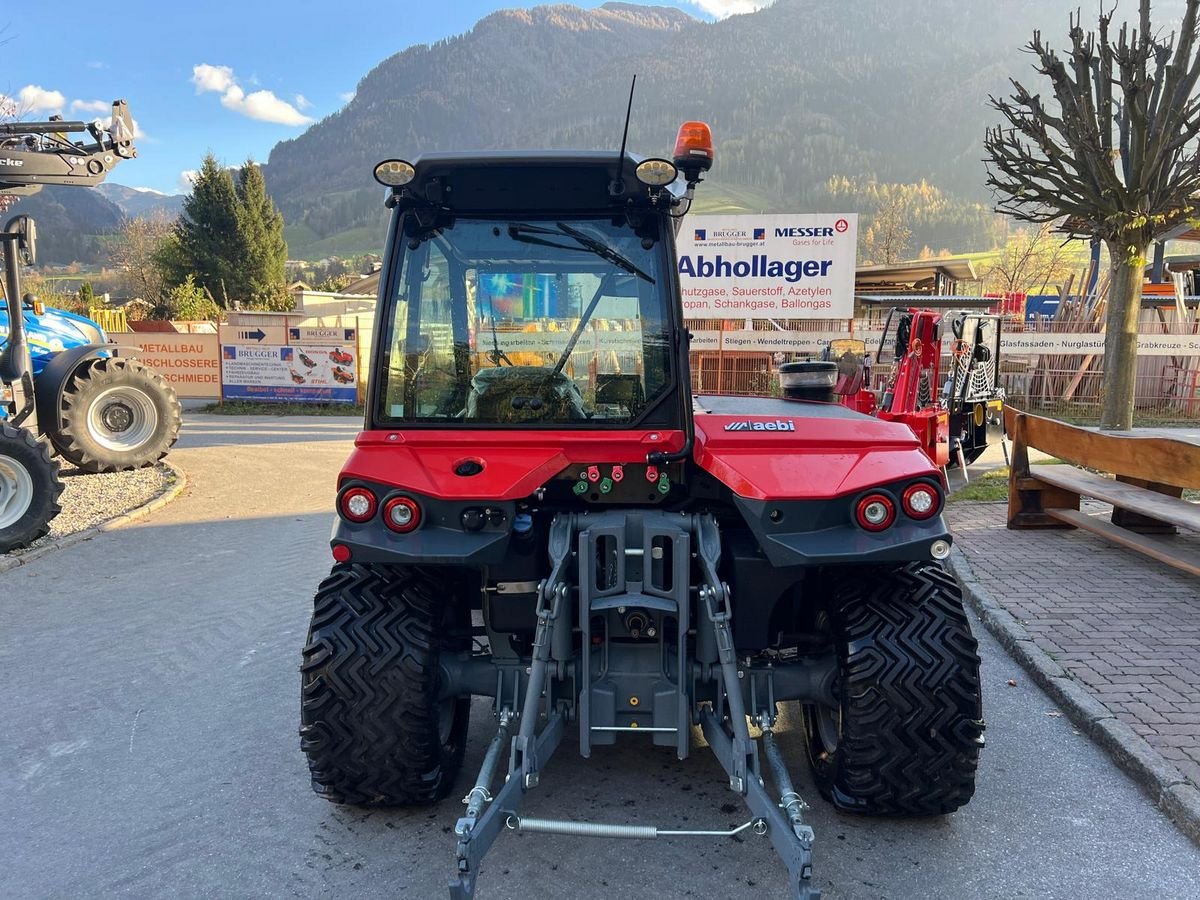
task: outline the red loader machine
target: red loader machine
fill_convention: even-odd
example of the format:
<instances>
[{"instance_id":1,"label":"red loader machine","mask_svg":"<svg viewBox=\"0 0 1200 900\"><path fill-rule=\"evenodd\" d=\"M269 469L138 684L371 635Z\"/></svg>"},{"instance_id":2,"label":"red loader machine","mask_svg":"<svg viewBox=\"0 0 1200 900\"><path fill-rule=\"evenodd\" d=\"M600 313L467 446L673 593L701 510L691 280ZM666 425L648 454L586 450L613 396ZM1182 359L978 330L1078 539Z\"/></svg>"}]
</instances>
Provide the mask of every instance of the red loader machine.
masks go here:
<instances>
[{"instance_id":1,"label":"red loader machine","mask_svg":"<svg viewBox=\"0 0 1200 900\"><path fill-rule=\"evenodd\" d=\"M890 311L873 364L869 364L863 341L846 340L834 342L828 354L837 368L825 374L835 381L833 392L838 401L852 409L887 420L907 424L922 443L931 459L939 468L958 465L966 476L966 467L981 455L988 445L988 424L998 419L1005 395L999 384L1001 321L999 316L960 312L950 322L953 335L950 370L942 382L942 314L913 308ZM881 390L871 388L872 368L888 368ZM789 375L781 374L786 392ZM793 379L802 380L806 375L792 375Z\"/></svg>"},{"instance_id":2,"label":"red loader machine","mask_svg":"<svg viewBox=\"0 0 1200 900\"><path fill-rule=\"evenodd\" d=\"M430 805L459 790L466 808L456 825L451 898L472 898L485 855L504 831L611 838L762 836L786 865L789 897L817 898L812 871L814 836L775 732L780 706L798 704L815 784L838 809L867 815L930 816L954 812L972 797L983 729L977 649L956 584L940 565L950 552L942 476L909 426L829 403L692 395L675 248L675 232L714 156L708 126L686 123L671 160L596 152L452 153L383 161L375 170L391 209L364 429L339 479L331 546L336 565L319 587L302 665L301 741L316 792L337 804ZM523 815L524 797L553 775L552 757L569 728L584 758L629 741L687 758L696 726L723 768L728 788L746 807L745 821L734 828L651 821L663 812L645 809L633 825ZM491 699L490 745L475 779L459 784L473 696Z\"/></svg>"}]
</instances>

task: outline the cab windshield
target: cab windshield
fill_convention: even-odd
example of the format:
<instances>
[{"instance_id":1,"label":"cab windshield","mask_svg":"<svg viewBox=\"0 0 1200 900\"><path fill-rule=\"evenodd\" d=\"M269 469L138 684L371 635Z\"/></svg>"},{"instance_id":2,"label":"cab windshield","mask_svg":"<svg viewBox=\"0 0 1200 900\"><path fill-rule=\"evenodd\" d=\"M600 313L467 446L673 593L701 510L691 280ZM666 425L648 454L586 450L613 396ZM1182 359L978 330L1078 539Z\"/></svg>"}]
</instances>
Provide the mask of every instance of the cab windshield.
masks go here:
<instances>
[{"instance_id":1,"label":"cab windshield","mask_svg":"<svg viewBox=\"0 0 1200 900\"><path fill-rule=\"evenodd\" d=\"M456 422L498 425L528 423L561 426L614 425L633 422L668 390L674 376L669 337L669 280L664 277L661 248L656 241L648 250L622 218L457 219L452 226L414 237L407 234L384 333L378 415L386 422Z\"/></svg>"}]
</instances>

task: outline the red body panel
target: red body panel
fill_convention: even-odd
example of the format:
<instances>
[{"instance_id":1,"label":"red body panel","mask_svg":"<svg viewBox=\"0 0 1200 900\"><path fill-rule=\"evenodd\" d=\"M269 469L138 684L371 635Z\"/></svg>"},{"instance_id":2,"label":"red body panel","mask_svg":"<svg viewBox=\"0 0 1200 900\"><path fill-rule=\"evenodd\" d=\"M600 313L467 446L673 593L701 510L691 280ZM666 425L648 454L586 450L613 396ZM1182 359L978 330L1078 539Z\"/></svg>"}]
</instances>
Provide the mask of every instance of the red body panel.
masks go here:
<instances>
[{"instance_id":1,"label":"red body panel","mask_svg":"<svg viewBox=\"0 0 1200 900\"><path fill-rule=\"evenodd\" d=\"M402 487L427 496L443 499L477 499L512 500L525 498L572 463L644 463L647 453L657 450L675 451L683 446L684 436L681 431L629 431L607 432L572 430L568 431L498 430L448 430L364 431L356 438L355 449L342 470L340 482L355 478ZM476 476L464 477L454 474L454 468L461 460L478 460L485 468Z\"/></svg>"},{"instance_id":2,"label":"red body panel","mask_svg":"<svg viewBox=\"0 0 1200 900\"><path fill-rule=\"evenodd\" d=\"M727 424L748 420L775 421L772 417L738 416L697 414L695 459L699 465L741 496L753 499L827 499L909 477L939 476L909 426L874 419L808 418L796 415L796 432L760 431L724 431Z\"/></svg>"},{"instance_id":3,"label":"red body panel","mask_svg":"<svg viewBox=\"0 0 1200 900\"><path fill-rule=\"evenodd\" d=\"M877 414L882 419L907 425L917 437L934 464L940 468L948 465L950 452L949 433L949 412L940 406L911 412L893 413L881 411Z\"/></svg>"},{"instance_id":4,"label":"red body panel","mask_svg":"<svg viewBox=\"0 0 1200 900\"><path fill-rule=\"evenodd\" d=\"M526 497L572 464L641 463L651 450L676 450L684 444L682 431L604 432L504 430L472 431L457 430L417 431L363 431L342 472L341 481L356 479L393 485L433 498L514 500ZM772 416L735 416L700 413L696 414L695 462L741 496L753 499L827 499L905 478L938 475L909 426L872 419L794 416L796 431L724 431L727 423L776 422ZM477 460L485 466L480 474L465 478L454 473L455 466L465 460Z\"/></svg>"}]
</instances>

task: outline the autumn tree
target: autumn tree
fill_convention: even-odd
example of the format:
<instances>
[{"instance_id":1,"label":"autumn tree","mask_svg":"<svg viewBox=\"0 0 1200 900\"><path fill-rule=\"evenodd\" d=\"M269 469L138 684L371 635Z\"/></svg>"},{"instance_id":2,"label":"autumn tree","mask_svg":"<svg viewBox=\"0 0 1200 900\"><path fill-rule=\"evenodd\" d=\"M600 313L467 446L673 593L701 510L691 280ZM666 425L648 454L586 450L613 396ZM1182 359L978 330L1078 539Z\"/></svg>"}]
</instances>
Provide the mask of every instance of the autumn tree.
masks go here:
<instances>
[{"instance_id":1,"label":"autumn tree","mask_svg":"<svg viewBox=\"0 0 1200 900\"><path fill-rule=\"evenodd\" d=\"M1122 23L1113 40L1112 12L1100 14L1097 32L1083 30L1078 13L1070 17L1068 50L1061 57L1036 31L1026 48L1035 56L1037 73L1048 80L1052 96L1046 99L1012 79L1013 94L1005 99L990 98L1003 123L985 133L987 182L998 197L997 210L1029 223L1061 223L1069 233L1102 239L1108 247L1112 269L1107 310L1102 428L1124 430L1132 427L1139 312L1145 263L1149 245L1156 236L1194 217L1193 197L1200 188L1200 160L1196 139L1200 131L1200 100L1194 95L1200 71L1197 37L1200 0L1187 0L1179 32L1167 35L1151 26L1151 0L1139 0L1137 24Z\"/></svg>"},{"instance_id":2,"label":"autumn tree","mask_svg":"<svg viewBox=\"0 0 1200 900\"><path fill-rule=\"evenodd\" d=\"M107 241L106 264L117 272L121 290L131 296L142 298L153 306L158 306L171 288L167 246L173 241L173 222L164 215L126 219L116 234Z\"/></svg>"},{"instance_id":3,"label":"autumn tree","mask_svg":"<svg viewBox=\"0 0 1200 900\"><path fill-rule=\"evenodd\" d=\"M1062 281L1071 272L1071 260L1068 245L1061 234L1056 234L1052 226L1044 224L1036 228L1020 229L1008 238L983 276L989 289L1007 293L1021 293L1042 294Z\"/></svg>"},{"instance_id":4,"label":"autumn tree","mask_svg":"<svg viewBox=\"0 0 1200 900\"><path fill-rule=\"evenodd\" d=\"M909 203L897 192L888 197L873 218L864 235L863 244L864 258L874 264L893 264L904 259L910 248L912 230L909 223L910 215Z\"/></svg>"}]
</instances>

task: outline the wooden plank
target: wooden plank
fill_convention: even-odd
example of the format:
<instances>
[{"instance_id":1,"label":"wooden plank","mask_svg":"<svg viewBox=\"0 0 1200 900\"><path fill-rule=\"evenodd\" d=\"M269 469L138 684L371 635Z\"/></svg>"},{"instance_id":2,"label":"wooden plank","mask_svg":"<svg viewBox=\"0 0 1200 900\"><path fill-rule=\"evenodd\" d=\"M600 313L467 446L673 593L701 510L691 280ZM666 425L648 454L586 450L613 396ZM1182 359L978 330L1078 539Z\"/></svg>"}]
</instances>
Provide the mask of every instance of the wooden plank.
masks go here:
<instances>
[{"instance_id":1,"label":"wooden plank","mask_svg":"<svg viewBox=\"0 0 1200 900\"><path fill-rule=\"evenodd\" d=\"M1035 467L1036 471L1031 470L1031 477L1071 492L1095 498L1136 512L1162 522L1167 522L1200 531L1200 504L1195 504L1139 487L1112 480L1065 465L1047 465Z\"/></svg>"},{"instance_id":2,"label":"wooden plank","mask_svg":"<svg viewBox=\"0 0 1200 900\"><path fill-rule=\"evenodd\" d=\"M1200 576L1200 555L1193 552L1190 548L1173 546L1170 542L1161 539L1133 533L1102 519L1074 510L1046 509L1046 514L1067 524L1083 529L1196 576Z\"/></svg>"},{"instance_id":3,"label":"wooden plank","mask_svg":"<svg viewBox=\"0 0 1200 900\"><path fill-rule=\"evenodd\" d=\"M1176 534L1177 530L1174 526L1119 506L1114 506L1111 518L1113 524L1141 533ZM1182 496L1182 488L1117 474L1116 480L1140 488L1178 499Z\"/></svg>"},{"instance_id":4,"label":"wooden plank","mask_svg":"<svg viewBox=\"0 0 1200 900\"><path fill-rule=\"evenodd\" d=\"M1067 461L1099 470L1186 488L1200 488L1200 446L1187 441L1153 435L1105 432L1082 428L1007 407L1005 413L1006 429L1012 430L1019 415L1022 420L1024 442L1027 447L1032 447Z\"/></svg>"}]
</instances>

